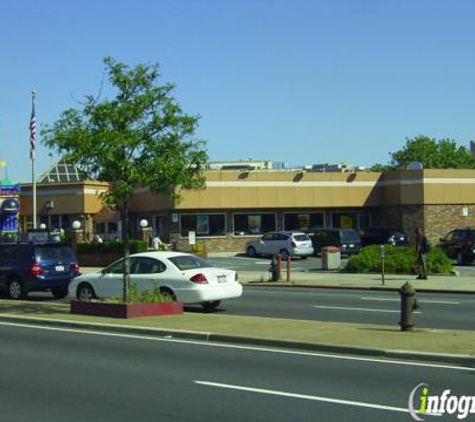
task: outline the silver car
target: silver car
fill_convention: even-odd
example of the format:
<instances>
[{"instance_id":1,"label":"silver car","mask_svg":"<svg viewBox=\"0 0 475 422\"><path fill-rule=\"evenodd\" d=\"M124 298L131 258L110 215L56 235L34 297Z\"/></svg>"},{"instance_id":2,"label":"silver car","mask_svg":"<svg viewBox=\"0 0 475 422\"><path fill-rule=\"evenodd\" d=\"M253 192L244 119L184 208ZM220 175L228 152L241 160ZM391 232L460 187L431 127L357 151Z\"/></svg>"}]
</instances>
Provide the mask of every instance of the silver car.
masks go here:
<instances>
[{"instance_id":1,"label":"silver car","mask_svg":"<svg viewBox=\"0 0 475 422\"><path fill-rule=\"evenodd\" d=\"M314 251L311 240L307 234L300 232L281 231L279 232L268 232L258 239L247 242L245 249L247 256L254 257L259 255L268 256L273 256L281 253L282 259L286 260L288 256L295 257L300 257L304 260L308 256L313 255Z\"/></svg>"}]
</instances>

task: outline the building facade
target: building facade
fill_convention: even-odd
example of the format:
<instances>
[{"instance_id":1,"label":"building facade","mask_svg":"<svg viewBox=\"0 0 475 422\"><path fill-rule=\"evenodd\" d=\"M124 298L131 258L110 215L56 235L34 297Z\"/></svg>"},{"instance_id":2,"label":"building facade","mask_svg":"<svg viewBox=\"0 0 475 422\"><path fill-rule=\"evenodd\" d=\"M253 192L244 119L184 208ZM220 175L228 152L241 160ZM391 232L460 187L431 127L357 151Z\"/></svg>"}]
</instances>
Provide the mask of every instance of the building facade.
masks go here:
<instances>
[{"instance_id":1,"label":"building facade","mask_svg":"<svg viewBox=\"0 0 475 422\"><path fill-rule=\"evenodd\" d=\"M131 204L132 237L143 236L139 221L146 218L150 234L159 233L163 240L174 244L181 250L189 249L189 233L194 232L197 243L204 243L210 251L243 251L248 240L271 230L300 230L309 232L322 227L336 227L362 229L369 226L381 226L403 229L412 239L415 227L420 226L434 245L450 230L458 227L475 226L475 170L401 170L384 173L359 172L349 173L322 173L300 170L213 170L205 172L206 186L201 190L182 191L182 201L175 203L153 193L146 187L136 189ZM108 184L90 181L37 184L37 200L38 220L48 227L68 229L74 219L81 221L85 239L91 239L94 233L106 239L121 238L122 229L118 212L104 205L100 195L107 190ZM25 183L21 190L21 228L31 227L31 185Z\"/></svg>"}]
</instances>

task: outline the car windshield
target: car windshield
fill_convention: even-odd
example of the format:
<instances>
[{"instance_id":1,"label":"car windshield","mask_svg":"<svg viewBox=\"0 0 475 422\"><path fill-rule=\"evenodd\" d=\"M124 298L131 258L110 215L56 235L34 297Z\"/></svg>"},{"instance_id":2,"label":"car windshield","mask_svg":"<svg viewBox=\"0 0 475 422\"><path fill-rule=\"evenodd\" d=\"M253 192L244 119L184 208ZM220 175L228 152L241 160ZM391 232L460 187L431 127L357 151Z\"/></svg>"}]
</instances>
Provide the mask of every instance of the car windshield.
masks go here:
<instances>
[{"instance_id":1,"label":"car windshield","mask_svg":"<svg viewBox=\"0 0 475 422\"><path fill-rule=\"evenodd\" d=\"M293 236L296 241L300 241L301 242L306 241L310 241L310 239L308 235L304 234L298 234Z\"/></svg>"},{"instance_id":2,"label":"car windshield","mask_svg":"<svg viewBox=\"0 0 475 422\"><path fill-rule=\"evenodd\" d=\"M36 247L36 258L38 261L55 260L74 260L74 256L72 250L67 246L56 246L52 247Z\"/></svg>"},{"instance_id":3,"label":"car windshield","mask_svg":"<svg viewBox=\"0 0 475 422\"><path fill-rule=\"evenodd\" d=\"M179 255L168 258L178 269L182 271L199 268L203 268L212 267L212 265L205 261L195 256L189 255Z\"/></svg>"},{"instance_id":4,"label":"car windshield","mask_svg":"<svg viewBox=\"0 0 475 422\"><path fill-rule=\"evenodd\" d=\"M341 241L344 242L358 242L359 240L358 236L356 232L352 230L342 230L341 233Z\"/></svg>"}]
</instances>

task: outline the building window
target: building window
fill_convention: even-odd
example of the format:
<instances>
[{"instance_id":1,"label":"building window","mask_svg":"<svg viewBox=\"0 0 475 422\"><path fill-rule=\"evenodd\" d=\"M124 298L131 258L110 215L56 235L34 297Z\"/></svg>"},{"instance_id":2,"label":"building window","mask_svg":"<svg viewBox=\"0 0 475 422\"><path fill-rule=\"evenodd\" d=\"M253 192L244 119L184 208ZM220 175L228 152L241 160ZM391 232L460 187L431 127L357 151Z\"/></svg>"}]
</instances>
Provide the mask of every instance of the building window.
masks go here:
<instances>
[{"instance_id":1,"label":"building window","mask_svg":"<svg viewBox=\"0 0 475 422\"><path fill-rule=\"evenodd\" d=\"M237 236L252 235L261 234L270 231L276 230L276 217L275 213L238 213L233 215L234 231L234 235Z\"/></svg>"},{"instance_id":2,"label":"building window","mask_svg":"<svg viewBox=\"0 0 475 422\"><path fill-rule=\"evenodd\" d=\"M351 229L360 229L368 227L371 225L371 218L370 214L357 212L333 212L332 215L332 227L336 228Z\"/></svg>"},{"instance_id":3,"label":"building window","mask_svg":"<svg viewBox=\"0 0 475 422\"><path fill-rule=\"evenodd\" d=\"M309 232L324 227L324 213L308 213L302 212L300 213L284 213L284 230Z\"/></svg>"},{"instance_id":4,"label":"building window","mask_svg":"<svg viewBox=\"0 0 475 422\"><path fill-rule=\"evenodd\" d=\"M226 221L225 214L180 214L180 231L182 237L187 237L190 231L194 231L197 237L218 236L225 236L226 232Z\"/></svg>"}]
</instances>

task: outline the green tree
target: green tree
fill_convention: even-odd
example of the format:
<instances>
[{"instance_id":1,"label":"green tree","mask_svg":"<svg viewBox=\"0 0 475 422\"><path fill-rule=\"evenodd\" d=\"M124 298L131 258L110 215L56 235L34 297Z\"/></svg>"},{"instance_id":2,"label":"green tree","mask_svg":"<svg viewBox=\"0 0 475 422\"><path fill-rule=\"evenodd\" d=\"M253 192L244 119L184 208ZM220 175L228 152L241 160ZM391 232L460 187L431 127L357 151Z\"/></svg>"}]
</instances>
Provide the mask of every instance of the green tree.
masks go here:
<instances>
[{"instance_id":1,"label":"green tree","mask_svg":"<svg viewBox=\"0 0 475 422\"><path fill-rule=\"evenodd\" d=\"M412 139L406 139L406 144L402 149L391 154L391 162L387 165L376 164L371 169L374 171L388 170L400 168L405 168L412 162L420 162L424 168L441 169L462 169L475 168L475 159L467 148L462 146L458 147L456 141L449 139L438 140L426 136L420 135Z\"/></svg>"},{"instance_id":2,"label":"green tree","mask_svg":"<svg viewBox=\"0 0 475 422\"><path fill-rule=\"evenodd\" d=\"M107 56L104 61L111 90L111 98L103 99L87 96L79 109L69 109L63 112L60 117L52 126L46 125L42 132L43 142L79 166L88 178L110 183L110 188L104 196L105 203L114 204L120 210L124 228L123 233L125 262L123 296L125 302L129 301L130 278L129 243L130 230L129 217L129 203L135 187L146 186L156 193L163 194L171 200L181 200L180 189L200 189L205 181L201 171L207 157L204 143L193 138L200 117L185 114L172 96L173 84L159 84L159 64L147 65L140 64L132 68Z\"/></svg>"}]
</instances>

